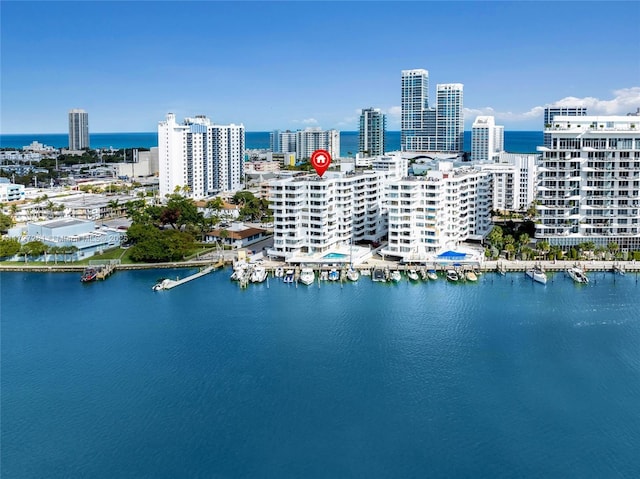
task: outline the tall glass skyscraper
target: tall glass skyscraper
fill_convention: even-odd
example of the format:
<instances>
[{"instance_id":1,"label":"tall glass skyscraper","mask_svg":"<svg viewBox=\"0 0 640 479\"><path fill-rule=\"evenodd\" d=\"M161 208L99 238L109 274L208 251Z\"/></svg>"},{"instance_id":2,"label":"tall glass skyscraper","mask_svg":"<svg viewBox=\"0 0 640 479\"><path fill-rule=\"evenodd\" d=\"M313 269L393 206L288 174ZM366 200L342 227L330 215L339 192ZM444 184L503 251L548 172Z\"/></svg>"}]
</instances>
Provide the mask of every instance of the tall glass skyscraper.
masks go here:
<instances>
[{"instance_id":1,"label":"tall glass skyscraper","mask_svg":"<svg viewBox=\"0 0 640 479\"><path fill-rule=\"evenodd\" d=\"M463 85L458 83L437 85L437 95L435 108L429 107L428 94L429 83L427 69L402 70L401 121L401 150L406 151L438 151L459 153L463 151L464 120L463 115Z\"/></svg>"},{"instance_id":2,"label":"tall glass skyscraper","mask_svg":"<svg viewBox=\"0 0 640 479\"><path fill-rule=\"evenodd\" d=\"M405 151L417 151L422 150L426 151L435 150L435 110L429 108L428 96L429 82L429 74L427 70L422 69L402 70L401 111L401 149Z\"/></svg>"},{"instance_id":3,"label":"tall glass skyscraper","mask_svg":"<svg viewBox=\"0 0 640 479\"><path fill-rule=\"evenodd\" d=\"M436 123L436 147L437 151L450 152L463 152L464 121L463 112L463 85L459 83L452 83L450 84L437 84Z\"/></svg>"},{"instance_id":4,"label":"tall glass skyscraper","mask_svg":"<svg viewBox=\"0 0 640 479\"><path fill-rule=\"evenodd\" d=\"M384 154L385 150L386 117L382 113L380 109L368 108L361 111L359 126L359 153L365 153L370 156L376 156Z\"/></svg>"},{"instance_id":5,"label":"tall glass skyscraper","mask_svg":"<svg viewBox=\"0 0 640 479\"><path fill-rule=\"evenodd\" d=\"M81 150L90 147L89 139L88 116L87 112L81 109L73 109L69 111L69 150Z\"/></svg>"}]
</instances>

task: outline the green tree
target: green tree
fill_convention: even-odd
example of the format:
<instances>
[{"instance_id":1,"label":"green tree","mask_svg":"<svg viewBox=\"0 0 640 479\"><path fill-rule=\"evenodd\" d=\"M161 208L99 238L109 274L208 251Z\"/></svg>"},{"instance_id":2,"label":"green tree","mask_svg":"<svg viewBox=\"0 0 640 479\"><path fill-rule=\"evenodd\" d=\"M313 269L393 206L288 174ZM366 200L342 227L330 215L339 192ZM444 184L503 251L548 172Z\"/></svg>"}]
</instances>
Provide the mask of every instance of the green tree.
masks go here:
<instances>
[{"instance_id":1,"label":"green tree","mask_svg":"<svg viewBox=\"0 0 640 479\"><path fill-rule=\"evenodd\" d=\"M6 234L8 231L15 223L12 217L3 213L0 212L0 234Z\"/></svg>"},{"instance_id":2,"label":"green tree","mask_svg":"<svg viewBox=\"0 0 640 479\"><path fill-rule=\"evenodd\" d=\"M0 258L4 258L11 257L19 253L21 248L21 245L17 238L4 238L0 240Z\"/></svg>"}]
</instances>

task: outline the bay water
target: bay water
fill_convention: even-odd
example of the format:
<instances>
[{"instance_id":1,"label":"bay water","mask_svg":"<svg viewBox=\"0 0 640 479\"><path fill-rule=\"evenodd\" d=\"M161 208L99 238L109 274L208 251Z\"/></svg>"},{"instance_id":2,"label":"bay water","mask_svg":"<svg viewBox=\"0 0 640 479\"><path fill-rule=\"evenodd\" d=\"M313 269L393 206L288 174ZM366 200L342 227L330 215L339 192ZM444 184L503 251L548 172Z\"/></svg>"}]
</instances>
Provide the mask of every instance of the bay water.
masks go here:
<instances>
[{"instance_id":1,"label":"bay water","mask_svg":"<svg viewBox=\"0 0 640 479\"><path fill-rule=\"evenodd\" d=\"M452 284L443 280L416 283L380 284L363 277L356 283L293 286L275 279L243 289L229 279L230 270L218 271L169 291L154 292L150 289L159 277L183 277L195 270L118 271L104 282L81 284L78 273L0 273L1 366L1 474L3 478L176 478L273 478L576 477L585 478L640 477L640 285L636 274L591 273L590 285L577 285L559 272L544 287L518 274L483 274L477 284Z\"/></svg>"}]
</instances>

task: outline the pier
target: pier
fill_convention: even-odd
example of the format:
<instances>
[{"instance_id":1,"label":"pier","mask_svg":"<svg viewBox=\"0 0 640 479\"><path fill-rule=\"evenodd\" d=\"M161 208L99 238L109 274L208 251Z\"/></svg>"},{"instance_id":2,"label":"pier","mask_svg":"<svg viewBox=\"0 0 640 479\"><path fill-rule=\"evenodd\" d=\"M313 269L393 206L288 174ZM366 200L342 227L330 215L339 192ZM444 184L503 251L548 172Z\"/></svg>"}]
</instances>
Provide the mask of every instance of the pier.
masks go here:
<instances>
[{"instance_id":1,"label":"pier","mask_svg":"<svg viewBox=\"0 0 640 479\"><path fill-rule=\"evenodd\" d=\"M210 265L193 274L181 279L172 280L170 279L165 279L153 286L153 291L164 290L169 290L181 285L199 278L208 274L225 265L223 262L219 262L213 265Z\"/></svg>"}]
</instances>

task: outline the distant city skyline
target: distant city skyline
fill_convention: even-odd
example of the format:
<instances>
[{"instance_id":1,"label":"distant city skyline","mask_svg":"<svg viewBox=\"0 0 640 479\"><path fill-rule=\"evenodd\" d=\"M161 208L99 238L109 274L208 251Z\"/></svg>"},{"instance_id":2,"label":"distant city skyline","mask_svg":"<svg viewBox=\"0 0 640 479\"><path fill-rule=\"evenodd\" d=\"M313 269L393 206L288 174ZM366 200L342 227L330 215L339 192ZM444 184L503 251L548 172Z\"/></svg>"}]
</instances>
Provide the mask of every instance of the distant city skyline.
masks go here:
<instances>
[{"instance_id":1,"label":"distant city skyline","mask_svg":"<svg viewBox=\"0 0 640 479\"><path fill-rule=\"evenodd\" d=\"M540 130L545 106L585 106L591 115L624 115L640 107L640 41L636 25L640 24L640 3L636 2L296 2L31 2L3 1L1 6L2 76L1 134L66 132L70 108L81 108L91 114L91 132L153 132L170 111L180 118L203 114L218 124L243 123L247 131L294 130L311 126L357 132L361 109L374 107L386 115L388 131L400 131L400 81L402 69L427 69L434 80L428 95L436 99L435 83L464 83L464 128L469 131L477 115L491 115L507 130ZM406 28L408 6L412 22L425 28ZM614 34L603 34L602 25L615 26ZM557 28L544 28L552 17ZM277 19L277 27L266 20Z\"/></svg>"}]
</instances>

